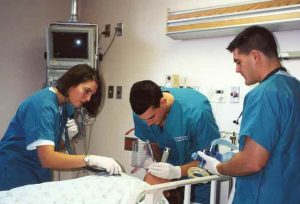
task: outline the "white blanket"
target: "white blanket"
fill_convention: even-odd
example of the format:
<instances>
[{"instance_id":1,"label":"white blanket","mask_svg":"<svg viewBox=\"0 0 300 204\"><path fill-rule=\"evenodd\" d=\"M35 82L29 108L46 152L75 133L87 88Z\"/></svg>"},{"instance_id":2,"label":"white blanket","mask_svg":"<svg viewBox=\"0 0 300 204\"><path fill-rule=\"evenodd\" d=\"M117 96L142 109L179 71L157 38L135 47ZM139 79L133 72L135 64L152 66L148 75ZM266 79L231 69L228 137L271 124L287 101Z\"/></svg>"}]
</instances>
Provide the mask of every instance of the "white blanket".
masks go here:
<instances>
[{"instance_id":1,"label":"white blanket","mask_svg":"<svg viewBox=\"0 0 300 204\"><path fill-rule=\"evenodd\" d=\"M150 185L137 178L124 174L120 176L112 176L102 175L92 175L70 180L48 182L40 184L29 185L12 189L8 191L0 191L0 204L71 204L131 204L135 203L138 196L143 190ZM160 203L165 203L164 201Z\"/></svg>"}]
</instances>

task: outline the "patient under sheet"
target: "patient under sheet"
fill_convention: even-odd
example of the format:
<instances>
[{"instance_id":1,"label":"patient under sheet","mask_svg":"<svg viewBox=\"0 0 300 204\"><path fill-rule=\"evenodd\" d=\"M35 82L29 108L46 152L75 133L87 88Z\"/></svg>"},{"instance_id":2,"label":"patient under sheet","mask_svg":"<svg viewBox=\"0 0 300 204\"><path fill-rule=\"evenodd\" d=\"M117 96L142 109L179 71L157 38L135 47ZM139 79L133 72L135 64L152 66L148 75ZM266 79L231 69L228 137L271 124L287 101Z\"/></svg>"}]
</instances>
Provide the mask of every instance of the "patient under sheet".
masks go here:
<instances>
[{"instance_id":1,"label":"patient under sheet","mask_svg":"<svg viewBox=\"0 0 300 204\"><path fill-rule=\"evenodd\" d=\"M150 186L150 185L139 179L125 174L118 176L110 176L101 174L97 174L69 180L48 182L39 184L28 185L16 188L6 191L0 191L0 204L51 204L57 203L62 204L97 204L135 204L139 194L146 188ZM160 203L164 204L168 202L164 199ZM141 201L137 203L145 203Z\"/></svg>"}]
</instances>

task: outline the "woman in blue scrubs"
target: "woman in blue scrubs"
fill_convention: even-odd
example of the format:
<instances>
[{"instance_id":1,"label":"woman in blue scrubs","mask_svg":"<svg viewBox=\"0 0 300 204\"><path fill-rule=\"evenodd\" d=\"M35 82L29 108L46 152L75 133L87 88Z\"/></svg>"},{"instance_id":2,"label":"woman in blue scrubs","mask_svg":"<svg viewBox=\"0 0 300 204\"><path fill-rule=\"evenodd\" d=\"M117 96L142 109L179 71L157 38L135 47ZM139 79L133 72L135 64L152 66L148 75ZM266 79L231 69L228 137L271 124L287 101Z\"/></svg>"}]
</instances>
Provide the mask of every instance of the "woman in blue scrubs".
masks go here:
<instances>
[{"instance_id":1,"label":"woman in blue scrubs","mask_svg":"<svg viewBox=\"0 0 300 204\"><path fill-rule=\"evenodd\" d=\"M59 79L56 87L47 87L33 94L22 102L10 123L6 132L0 143L0 190L8 190L12 188L25 185L51 181L52 177L51 169L66 169L79 168L87 166L93 166L105 168L111 174L120 173L121 171L119 164L110 158L92 155L69 155L59 151L62 144L62 137L68 119L73 113L73 108L85 107L90 114L96 115L100 104L101 96L101 81L98 72L87 65L82 64L74 66L70 69ZM76 124L71 122L68 128L74 130Z\"/></svg>"},{"instance_id":2,"label":"woman in blue scrubs","mask_svg":"<svg viewBox=\"0 0 300 204\"><path fill-rule=\"evenodd\" d=\"M300 82L283 68L278 57L276 41L272 33L263 27L253 26L246 29L237 36L230 44L227 49L233 53L234 61L236 64L236 72L240 73L245 79L246 85L260 83L247 94L244 101L243 116L240 131L239 145L240 151L229 162L220 163L213 158L204 155L199 153L207 162L205 167L212 173L232 176L236 176L236 182L233 203L238 204L246 204L250 203L263 204L267 203L278 204L295 204L300 203L300 190L299 186L300 180L300 121Z\"/></svg>"},{"instance_id":3,"label":"woman in blue scrubs","mask_svg":"<svg viewBox=\"0 0 300 204\"><path fill-rule=\"evenodd\" d=\"M135 135L143 140L158 144L162 151L165 147L170 148L170 153L166 164L161 162L152 164L148 168L148 172L157 177L164 179L177 179L187 176L187 172L190 167L194 167L198 165L198 161L192 161L191 155L195 152L208 148L213 140L220 137L219 130L216 124L209 102L205 96L198 92L187 88L165 88L161 90L159 86L150 80L138 81L132 86L130 94L130 101L133 112L134 123L135 127ZM209 203L209 184L204 185L197 185L193 189L192 200L200 203Z\"/></svg>"}]
</instances>

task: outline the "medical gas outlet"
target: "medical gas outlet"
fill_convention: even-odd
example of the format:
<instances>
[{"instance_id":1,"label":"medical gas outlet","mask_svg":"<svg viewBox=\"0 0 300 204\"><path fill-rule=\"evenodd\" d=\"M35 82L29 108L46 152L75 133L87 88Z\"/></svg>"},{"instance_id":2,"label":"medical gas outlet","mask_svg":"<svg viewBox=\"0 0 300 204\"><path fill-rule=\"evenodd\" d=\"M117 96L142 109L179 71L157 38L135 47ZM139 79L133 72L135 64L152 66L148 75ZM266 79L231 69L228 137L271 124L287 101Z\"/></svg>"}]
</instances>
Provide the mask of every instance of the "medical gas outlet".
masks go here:
<instances>
[{"instance_id":1,"label":"medical gas outlet","mask_svg":"<svg viewBox=\"0 0 300 204\"><path fill-rule=\"evenodd\" d=\"M213 92L210 98L210 101L216 103L225 103L226 101L225 95L225 91L222 89L216 89L214 90L213 91Z\"/></svg>"},{"instance_id":2,"label":"medical gas outlet","mask_svg":"<svg viewBox=\"0 0 300 204\"><path fill-rule=\"evenodd\" d=\"M239 102L240 92L240 87L231 87L230 96L230 103L237 103Z\"/></svg>"},{"instance_id":3,"label":"medical gas outlet","mask_svg":"<svg viewBox=\"0 0 300 204\"><path fill-rule=\"evenodd\" d=\"M173 75L166 75L165 82L165 87L169 88L173 87L171 88L179 88L180 86L180 75L176 74L171 74Z\"/></svg>"}]
</instances>

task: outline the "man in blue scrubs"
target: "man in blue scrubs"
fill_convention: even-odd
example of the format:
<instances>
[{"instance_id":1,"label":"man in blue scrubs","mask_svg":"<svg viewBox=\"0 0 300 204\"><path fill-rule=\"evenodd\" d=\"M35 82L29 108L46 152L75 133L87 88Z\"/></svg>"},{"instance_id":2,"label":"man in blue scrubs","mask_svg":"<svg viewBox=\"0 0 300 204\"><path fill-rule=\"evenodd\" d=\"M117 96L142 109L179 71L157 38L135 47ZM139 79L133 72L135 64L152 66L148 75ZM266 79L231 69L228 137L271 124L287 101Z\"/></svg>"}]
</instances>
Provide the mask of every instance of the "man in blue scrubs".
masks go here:
<instances>
[{"instance_id":1,"label":"man in blue scrubs","mask_svg":"<svg viewBox=\"0 0 300 204\"><path fill-rule=\"evenodd\" d=\"M239 145L240 151L229 162L220 163L213 158L199 153L207 162L205 168L212 173L232 176L236 176L235 193L233 203L252 203L292 204L300 203L300 172L299 174L300 165L300 82L283 68L278 57L276 41L272 33L263 27L253 26L246 29L237 36L229 45L227 49L233 53L234 62L236 63L236 71L244 77L246 85L260 83L247 94L244 101L243 116L240 131Z\"/></svg>"},{"instance_id":2,"label":"man in blue scrubs","mask_svg":"<svg viewBox=\"0 0 300 204\"><path fill-rule=\"evenodd\" d=\"M165 179L178 179L187 176L187 170L190 167L199 165L197 161L192 161L191 156L194 152L210 147L212 140L220 137L219 130L216 124L209 102L205 96L198 92L191 89L181 88L168 88L161 90L159 86L150 80L138 81L132 86L130 94L130 101L134 114L133 114L135 129L135 135L140 139L158 144L159 148L162 150L166 147L170 148L170 153L166 164L161 162L151 164L148 168L148 172L157 177ZM209 185L197 186L196 192L194 200L200 203L209 203Z\"/></svg>"}]
</instances>

